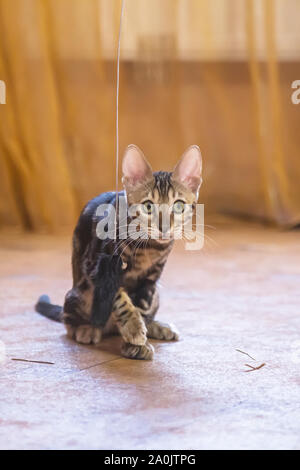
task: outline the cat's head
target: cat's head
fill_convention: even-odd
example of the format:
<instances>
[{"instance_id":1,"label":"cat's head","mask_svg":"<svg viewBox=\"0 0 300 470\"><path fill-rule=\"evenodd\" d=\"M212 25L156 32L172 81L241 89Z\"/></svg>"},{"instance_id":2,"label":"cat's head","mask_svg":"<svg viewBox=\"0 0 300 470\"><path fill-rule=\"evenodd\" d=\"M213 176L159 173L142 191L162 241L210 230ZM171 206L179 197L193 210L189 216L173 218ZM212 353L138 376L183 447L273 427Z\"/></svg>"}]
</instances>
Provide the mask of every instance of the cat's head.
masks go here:
<instances>
[{"instance_id":1,"label":"cat's head","mask_svg":"<svg viewBox=\"0 0 300 470\"><path fill-rule=\"evenodd\" d=\"M198 194L202 181L202 159L199 147L195 145L190 146L184 153L172 172L167 172L161 171L153 173L152 169L142 151L136 145L129 145L126 150L123 157L122 168L123 176L122 180L126 194L128 207L133 206L139 207L139 218L142 230L147 233L151 238L155 233L155 238L162 239L168 239L173 238L174 234L182 224L183 216L185 221L191 219L198 198Z\"/></svg>"}]
</instances>

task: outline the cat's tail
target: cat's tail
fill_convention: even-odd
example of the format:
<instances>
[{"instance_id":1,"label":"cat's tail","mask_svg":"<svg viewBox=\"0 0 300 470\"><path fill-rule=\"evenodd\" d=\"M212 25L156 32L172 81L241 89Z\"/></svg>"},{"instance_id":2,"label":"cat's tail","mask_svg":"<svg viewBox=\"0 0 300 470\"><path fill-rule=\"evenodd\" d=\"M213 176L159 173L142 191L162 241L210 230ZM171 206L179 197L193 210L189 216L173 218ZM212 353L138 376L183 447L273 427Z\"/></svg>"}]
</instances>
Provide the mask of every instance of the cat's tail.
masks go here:
<instances>
[{"instance_id":1,"label":"cat's tail","mask_svg":"<svg viewBox=\"0 0 300 470\"><path fill-rule=\"evenodd\" d=\"M48 295L43 295L39 297L38 301L35 306L35 310L42 315L48 318L57 322L62 322L62 317L63 309L62 307L58 305L52 304Z\"/></svg>"}]
</instances>

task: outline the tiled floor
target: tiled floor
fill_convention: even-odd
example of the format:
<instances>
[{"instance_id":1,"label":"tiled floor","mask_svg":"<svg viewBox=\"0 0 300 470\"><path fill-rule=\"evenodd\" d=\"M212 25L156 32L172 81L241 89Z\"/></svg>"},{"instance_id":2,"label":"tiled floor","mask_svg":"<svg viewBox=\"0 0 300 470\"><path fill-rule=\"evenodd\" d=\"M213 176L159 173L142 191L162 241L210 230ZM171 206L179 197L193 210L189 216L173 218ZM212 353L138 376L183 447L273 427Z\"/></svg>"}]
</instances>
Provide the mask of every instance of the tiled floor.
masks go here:
<instances>
[{"instance_id":1,"label":"tiled floor","mask_svg":"<svg viewBox=\"0 0 300 470\"><path fill-rule=\"evenodd\" d=\"M0 340L5 344L6 356L0 364L0 448L43 449L79 448L106 449L163 449L300 448L300 232L287 233L248 224L238 225L222 224L215 230L206 230L210 238L201 252L186 252L179 245L170 258L161 283L161 305L159 316L162 320L175 322L181 332L181 340L176 343L153 342L156 352L154 362L130 361L119 356L119 337L104 340L100 348L80 346L67 339L62 326L38 316L32 308L40 293L48 293L54 302L61 303L70 283L70 238L0 235ZM49 364L15 361L14 358L53 362ZM249 372L246 363L256 366L265 363L261 369ZM255 358L256 362L236 350L247 352Z\"/></svg>"}]
</instances>

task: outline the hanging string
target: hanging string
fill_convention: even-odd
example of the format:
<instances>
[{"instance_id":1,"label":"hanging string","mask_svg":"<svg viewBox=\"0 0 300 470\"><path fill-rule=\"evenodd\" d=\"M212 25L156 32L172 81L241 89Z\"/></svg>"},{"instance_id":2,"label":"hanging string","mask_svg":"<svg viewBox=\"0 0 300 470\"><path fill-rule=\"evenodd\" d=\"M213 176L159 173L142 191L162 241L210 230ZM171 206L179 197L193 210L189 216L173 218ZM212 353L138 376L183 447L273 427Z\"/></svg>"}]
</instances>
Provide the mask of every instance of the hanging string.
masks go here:
<instances>
[{"instance_id":1,"label":"hanging string","mask_svg":"<svg viewBox=\"0 0 300 470\"><path fill-rule=\"evenodd\" d=\"M118 185L119 173L119 87L120 65L120 50L121 42L122 24L124 8L125 4L125 0L122 0L119 27L118 47L117 54L117 70L116 93L116 137L115 135L116 141L116 171L115 175L116 181L116 201L115 224L115 238L117 234L117 219L119 207Z\"/></svg>"}]
</instances>

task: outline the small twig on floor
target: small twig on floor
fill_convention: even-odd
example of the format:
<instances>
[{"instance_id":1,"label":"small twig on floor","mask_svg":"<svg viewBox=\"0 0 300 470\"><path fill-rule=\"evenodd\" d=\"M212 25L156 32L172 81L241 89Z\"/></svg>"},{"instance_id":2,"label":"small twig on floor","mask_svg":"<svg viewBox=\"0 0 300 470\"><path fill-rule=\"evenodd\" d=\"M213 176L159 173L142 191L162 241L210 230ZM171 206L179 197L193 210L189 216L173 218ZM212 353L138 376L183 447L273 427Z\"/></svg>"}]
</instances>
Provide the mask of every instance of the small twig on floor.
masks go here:
<instances>
[{"instance_id":1,"label":"small twig on floor","mask_svg":"<svg viewBox=\"0 0 300 470\"><path fill-rule=\"evenodd\" d=\"M243 371L245 372L250 372L255 370L259 370L260 369L266 365L267 364L263 363L262 364L256 367L254 367L248 364L245 364L246 367L247 365L250 369L248 370Z\"/></svg>"},{"instance_id":2,"label":"small twig on floor","mask_svg":"<svg viewBox=\"0 0 300 470\"><path fill-rule=\"evenodd\" d=\"M250 372L255 370L259 370L267 364L263 363L258 366L254 366L249 364L246 364L244 365L250 369L243 371L246 372ZM246 355L252 360L256 362L256 359L255 359L246 352L243 351L239 349L236 349L236 351L237 351L245 355Z\"/></svg>"},{"instance_id":3,"label":"small twig on floor","mask_svg":"<svg viewBox=\"0 0 300 470\"><path fill-rule=\"evenodd\" d=\"M55 363L47 361L28 360L27 359L17 358L11 358L11 360L16 361L26 362L33 363L45 364L54 365Z\"/></svg>"},{"instance_id":4,"label":"small twig on floor","mask_svg":"<svg viewBox=\"0 0 300 470\"><path fill-rule=\"evenodd\" d=\"M255 359L246 352L243 351L239 349L237 349L235 350L241 353L246 355L253 360L256 361L256 359Z\"/></svg>"}]
</instances>

